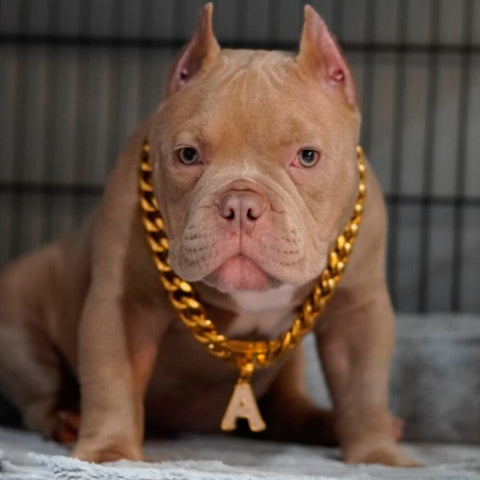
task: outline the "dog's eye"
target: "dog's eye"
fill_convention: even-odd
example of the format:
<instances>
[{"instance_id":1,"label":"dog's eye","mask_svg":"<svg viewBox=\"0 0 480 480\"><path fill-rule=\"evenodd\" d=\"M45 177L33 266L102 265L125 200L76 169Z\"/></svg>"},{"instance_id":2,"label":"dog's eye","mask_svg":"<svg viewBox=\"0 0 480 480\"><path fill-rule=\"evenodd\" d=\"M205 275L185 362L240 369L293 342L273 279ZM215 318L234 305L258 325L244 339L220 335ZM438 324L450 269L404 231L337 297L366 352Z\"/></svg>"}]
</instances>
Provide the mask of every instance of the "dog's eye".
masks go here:
<instances>
[{"instance_id":1,"label":"dog's eye","mask_svg":"<svg viewBox=\"0 0 480 480\"><path fill-rule=\"evenodd\" d=\"M190 147L183 147L185 148L181 148L178 152L178 155L181 162L187 165L192 165L196 164L199 160L199 155L198 151L194 148Z\"/></svg>"},{"instance_id":2,"label":"dog's eye","mask_svg":"<svg viewBox=\"0 0 480 480\"><path fill-rule=\"evenodd\" d=\"M303 149L299 151L298 156L300 164L305 167L311 167L315 165L318 161L320 157L320 153L318 151L311 149Z\"/></svg>"}]
</instances>

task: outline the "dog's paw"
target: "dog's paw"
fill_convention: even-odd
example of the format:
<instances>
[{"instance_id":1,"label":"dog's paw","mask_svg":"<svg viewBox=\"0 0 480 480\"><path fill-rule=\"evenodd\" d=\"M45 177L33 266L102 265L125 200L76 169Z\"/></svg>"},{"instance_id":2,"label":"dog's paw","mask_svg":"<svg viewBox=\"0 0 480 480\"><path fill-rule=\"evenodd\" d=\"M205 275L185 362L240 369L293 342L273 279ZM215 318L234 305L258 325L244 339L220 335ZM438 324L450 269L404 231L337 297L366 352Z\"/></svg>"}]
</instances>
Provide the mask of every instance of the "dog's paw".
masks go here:
<instances>
[{"instance_id":1,"label":"dog's paw","mask_svg":"<svg viewBox=\"0 0 480 480\"><path fill-rule=\"evenodd\" d=\"M52 438L58 442L67 445L72 445L78 440L78 436L80 421L80 415L77 411L69 410L60 410L56 412L56 420L52 432Z\"/></svg>"},{"instance_id":2,"label":"dog's paw","mask_svg":"<svg viewBox=\"0 0 480 480\"><path fill-rule=\"evenodd\" d=\"M77 444L71 453L71 456L80 460L96 463L112 462L120 460L126 460L139 461L143 460L143 455L141 450L134 447L130 447L115 445L109 445L96 448L93 441L78 442Z\"/></svg>"},{"instance_id":3,"label":"dog's paw","mask_svg":"<svg viewBox=\"0 0 480 480\"><path fill-rule=\"evenodd\" d=\"M48 400L34 403L25 408L22 414L24 425L30 429L38 432L46 439L51 439L63 444L72 444L77 441L80 418L78 410L70 409L57 410L52 401Z\"/></svg>"},{"instance_id":4,"label":"dog's paw","mask_svg":"<svg viewBox=\"0 0 480 480\"><path fill-rule=\"evenodd\" d=\"M398 445L387 443L389 444L366 446L363 444L358 448L351 448L346 450L344 454L344 460L346 463L353 464L365 463L370 464L379 464L398 467L419 467L421 465L404 454Z\"/></svg>"}]
</instances>

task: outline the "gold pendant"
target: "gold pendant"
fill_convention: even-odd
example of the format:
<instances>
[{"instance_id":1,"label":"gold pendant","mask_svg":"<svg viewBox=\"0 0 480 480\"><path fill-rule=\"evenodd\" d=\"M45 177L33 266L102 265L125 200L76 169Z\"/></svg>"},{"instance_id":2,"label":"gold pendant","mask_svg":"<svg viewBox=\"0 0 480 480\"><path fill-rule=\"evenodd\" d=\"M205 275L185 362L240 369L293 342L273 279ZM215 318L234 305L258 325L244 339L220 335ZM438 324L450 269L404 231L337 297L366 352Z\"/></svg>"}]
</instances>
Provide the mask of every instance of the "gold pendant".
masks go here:
<instances>
[{"instance_id":1,"label":"gold pendant","mask_svg":"<svg viewBox=\"0 0 480 480\"><path fill-rule=\"evenodd\" d=\"M252 360L238 359L238 367L240 371L240 376L235 386L233 393L222 420L221 427L222 431L232 431L236 429L237 419L242 418L247 420L251 431L255 432L259 432L266 429L266 425L261 415L250 383L254 370L254 363Z\"/></svg>"}]
</instances>

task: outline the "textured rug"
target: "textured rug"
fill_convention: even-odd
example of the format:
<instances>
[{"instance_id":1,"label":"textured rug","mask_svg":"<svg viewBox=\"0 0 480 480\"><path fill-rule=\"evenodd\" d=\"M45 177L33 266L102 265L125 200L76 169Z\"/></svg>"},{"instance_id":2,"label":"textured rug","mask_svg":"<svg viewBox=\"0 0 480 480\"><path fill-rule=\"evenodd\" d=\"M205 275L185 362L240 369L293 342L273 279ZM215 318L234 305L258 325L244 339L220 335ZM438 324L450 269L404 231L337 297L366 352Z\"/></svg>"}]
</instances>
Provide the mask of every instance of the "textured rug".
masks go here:
<instances>
[{"instance_id":1,"label":"textured rug","mask_svg":"<svg viewBox=\"0 0 480 480\"><path fill-rule=\"evenodd\" d=\"M290 444L281 444L222 436L187 436L173 440L145 443L145 455L148 462L133 462L123 461L100 465L96 465L68 458L66 449L53 443L42 441L37 435L23 431L0 428L0 480L104 480L108 479L131 480L188 480L313 480L341 479L348 480L392 479L425 480L480 480L480 447L461 445L406 444L404 449L425 467L412 469L392 468L373 465L348 466L341 462L338 449L311 447Z\"/></svg>"}]
</instances>

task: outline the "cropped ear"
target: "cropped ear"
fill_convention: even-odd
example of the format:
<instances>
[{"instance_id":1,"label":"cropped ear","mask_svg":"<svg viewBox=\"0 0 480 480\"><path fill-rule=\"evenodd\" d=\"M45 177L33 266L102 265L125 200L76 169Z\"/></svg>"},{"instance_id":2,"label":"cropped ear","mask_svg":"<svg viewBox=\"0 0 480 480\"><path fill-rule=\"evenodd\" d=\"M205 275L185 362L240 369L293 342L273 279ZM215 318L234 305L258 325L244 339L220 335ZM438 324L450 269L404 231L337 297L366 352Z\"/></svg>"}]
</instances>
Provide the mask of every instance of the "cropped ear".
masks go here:
<instances>
[{"instance_id":1,"label":"cropped ear","mask_svg":"<svg viewBox=\"0 0 480 480\"><path fill-rule=\"evenodd\" d=\"M210 2L205 5L200 13L197 28L190 42L184 48L179 57L174 64L171 70L167 84L166 92L166 96L170 95L178 90L202 69L206 68L214 62L220 49L213 31L212 23L213 11L213 4Z\"/></svg>"},{"instance_id":2,"label":"cropped ear","mask_svg":"<svg viewBox=\"0 0 480 480\"><path fill-rule=\"evenodd\" d=\"M354 107L357 103L355 87L353 77L349 68L341 53L340 49L331 33L329 31L324 21L310 5L305 5L304 10L304 21L299 50L297 57L297 63L305 70L324 83L333 90L337 92L348 105Z\"/></svg>"}]
</instances>

